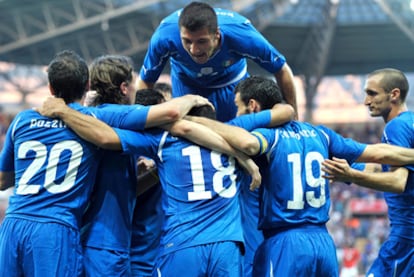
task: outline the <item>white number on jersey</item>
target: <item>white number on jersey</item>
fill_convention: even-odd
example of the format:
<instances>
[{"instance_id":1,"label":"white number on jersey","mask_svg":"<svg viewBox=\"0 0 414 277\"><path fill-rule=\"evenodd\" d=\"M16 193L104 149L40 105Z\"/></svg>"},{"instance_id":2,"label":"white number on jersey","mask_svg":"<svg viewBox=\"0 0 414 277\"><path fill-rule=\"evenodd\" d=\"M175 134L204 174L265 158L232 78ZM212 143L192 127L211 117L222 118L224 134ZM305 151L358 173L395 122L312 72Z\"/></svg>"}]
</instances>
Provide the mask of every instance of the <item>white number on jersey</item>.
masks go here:
<instances>
[{"instance_id":1,"label":"white number on jersey","mask_svg":"<svg viewBox=\"0 0 414 277\"><path fill-rule=\"evenodd\" d=\"M35 157L31 163L24 172L21 177L16 192L18 194L24 195L33 194L37 194L41 188L41 184L29 184L30 179L37 174L39 173L46 161L45 172L45 177L44 188L51 193L61 193L70 189L75 183L75 179L77 174L77 170L81 162L83 151L82 147L77 141L63 141L55 144L50 150L49 157L47 151L47 147L39 141L28 141L21 144L18 150L18 159L25 159L27 154L30 150L35 152ZM60 154L65 150L68 150L72 152L64 180L60 184L56 184L55 181Z\"/></svg>"},{"instance_id":2,"label":"white number on jersey","mask_svg":"<svg viewBox=\"0 0 414 277\"><path fill-rule=\"evenodd\" d=\"M306 178L306 185L311 187L320 189L320 195L317 199L314 191L310 191L304 192L302 181L302 174L301 157L299 153L288 154L288 162L292 164L293 188L293 200L288 200L288 209L294 209L296 210L304 208L305 200L311 207L318 208L322 206L326 203L326 193L325 188L326 180L322 177L321 164L324 159L320 153L316 152L310 152L306 154L304 162L305 168L304 170ZM315 177L313 173L312 165L316 161L319 165L320 170L319 175Z\"/></svg>"},{"instance_id":3,"label":"white number on jersey","mask_svg":"<svg viewBox=\"0 0 414 277\"><path fill-rule=\"evenodd\" d=\"M237 191L236 182L235 165L235 161L233 157L229 157L229 163L227 167L224 166L221 160L221 154L217 152L212 151L210 156L213 167L217 170L213 176L213 190L222 197L229 198L234 197ZM184 148L182 151L183 156L188 156L190 161L192 181L193 181L193 191L188 193L188 199L191 201L205 199L212 199L212 191L206 190L204 174L203 173L203 164L200 147L194 145ZM232 183L228 188L224 188L223 183L224 176L228 176Z\"/></svg>"}]
</instances>

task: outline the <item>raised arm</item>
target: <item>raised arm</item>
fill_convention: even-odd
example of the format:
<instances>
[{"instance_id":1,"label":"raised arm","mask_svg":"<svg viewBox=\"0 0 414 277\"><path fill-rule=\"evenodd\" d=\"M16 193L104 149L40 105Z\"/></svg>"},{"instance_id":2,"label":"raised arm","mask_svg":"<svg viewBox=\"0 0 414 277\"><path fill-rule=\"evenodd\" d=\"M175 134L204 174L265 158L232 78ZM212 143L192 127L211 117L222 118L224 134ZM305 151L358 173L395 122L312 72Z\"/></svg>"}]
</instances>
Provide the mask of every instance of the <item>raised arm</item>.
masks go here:
<instances>
[{"instance_id":1,"label":"raised arm","mask_svg":"<svg viewBox=\"0 0 414 277\"><path fill-rule=\"evenodd\" d=\"M290 67L286 62L281 69L277 72L274 75L276 79L278 84L282 91L284 99L285 99L286 103L291 105L294 109L296 114L295 118L297 119L298 110L297 108L296 89L294 81L294 76Z\"/></svg>"},{"instance_id":2,"label":"raised arm","mask_svg":"<svg viewBox=\"0 0 414 277\"><path fill-rule=\"evenodd\" d=\"M322 170L326 173L323 177L331 181L338 181L355 183L361 186L377 190L388 192L400 193L405 190L406 182L408 175L408 171L405 167L394 168L389 172L369 172L353 169L346 160L335 158L331 159L327 159L322 163L323 167Z\"/></svg>"}]
</instances>

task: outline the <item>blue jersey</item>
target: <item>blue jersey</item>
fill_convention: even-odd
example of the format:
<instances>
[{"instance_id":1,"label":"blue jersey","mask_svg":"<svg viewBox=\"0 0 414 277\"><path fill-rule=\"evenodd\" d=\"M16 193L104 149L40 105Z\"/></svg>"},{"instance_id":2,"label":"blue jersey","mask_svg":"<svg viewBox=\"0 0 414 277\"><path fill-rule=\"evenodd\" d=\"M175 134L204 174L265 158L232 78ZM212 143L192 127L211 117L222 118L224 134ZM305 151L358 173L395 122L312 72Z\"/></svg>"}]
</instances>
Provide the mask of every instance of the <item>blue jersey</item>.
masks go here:
<instances>
[{"instance_id":1,"label":"blue jersey","mask_svg":"<svg viewBox=\"0 0 414 277\"><path fill-rule=\"evenodd\" d=\"M413 175L414 165L405 165L409 172L405 189L402 193L383 192L388 208L388 215L390 222L390 238L381 247L378 256L367 273L367 276L371 275L380 276L412 276L413 272L414 256L414 241L413 237L414 231L414 173ZM382 142L403 147L414 148L414 112L407 111L400 114L387 123L383 133ZM391 167L383 164L383 171L388 171Z\"/></svg>"},{"instance_id":2,"label":"blue jersey","mask_svg":"<svg viewBox=\"0 0 414 277\"><path fill-rule=\"evenodd\" d=\"M239 187L237 180L238 171L235 166L235 159L193 144L186 140L171 136L168 132L154 129L149 131L144 134L120 130L117 131L122 143L124 151L128 153L142 153L156 162L163 191L162 204L165 220L163 234L161 239L159 256L188 247L222 241L228 241L243 242L238 193Z\"/></svg>"},{"instance_id":3,"label":"blue jersey","mask_svg":"<svg viewBox=\"0 0 414 277\"><path fill-rule=\"evenodd\" d=\"M258 129L253 132L262 143L263 151L269 164L267 171L263 175L262 190L263 188L259 227L265 230L277 229L298 226L305 224L325 224L329 218L330 198L328 181L322 177L321 162L333 156L345 159L352 163L359 157L365 148L365 144L361 144L349 139L344 138L333 131L323 126L315 127L307 123L291 122L277 128L267 129Z\"/></svg>"},{"instance_id":4,"label":"blue jersey","mask_svg":"<svg viewBox=\"0 0 414 277\"><path fill-rule=\"evenodd\" d=\"M227 121L235 117L238 108L234 105L234 88L237 83L248 76L247 67L247 58L252 60L272 74L278 72L286 62L285 57L258 32L248 19L232 11L221 9L216 9L221 36L220 46L214 55L204 64L197 64L182 46L178 22L181 10L174 12L163 20L152 36L140 73L140 78L146 82L155 83L162 72L166 63L170 60L172 88L173 97L189 94L198 94L208 98L215 107L217 112L217 119L221 121Z\"/></svg>"},{"instance_id":5,"label":"blue jersey","mask_svg":"<svg viewBox=\"0 0 414 277\"><path fill-rule=\"evenodd\" d=\"M388 208L388 212L391 228L391 236L414 240L413 236L414 232L414 173L413 175L414 165L407 165L406 167L409 171L406 187L404 193L395 193L385 192L384 195ZM403 147L414 148L414 112L405 112L400 114L385 125L382 142ZM388 171L389 166L384 166L384 170Z\"/></svg>"},{"instance_id":6,"label":"blue jersey","mask_svg":"<svg viewBox=\"0 0 414 277\"><path fill-rule=\"evenodd\" d=\"M102 160L99 165L95 188L92 194L92 200L83 218L82 239L82 245L125 252L129 252L131 238L132 218L135 203L137 182L136 161L139 156L133 155L128 155L113 151L104 151ZM110 125L129 129L140 130L144 129L149 108L141 105L127 105L105 104L97 107L91 108L95 116ZM117 114L120 109L123 120L117 119L115 122L113 113Z\"/></svg>"},{"instance_id":7,"label":"blue jersey","mask_svg":"<svg viewBox=\"0 0 414 277\"><path fill-rule=\"evenodd\" d=\"M240 183L240 205L246 249L244 260L245 260L244 268L245 276L251 276L251 273L254 256L257 248L263 240L263 236L262 231L258 229L259 213L259 191L258 189L251 191L249 187L251 180L251 176L245 173ZM243 128L249 131L251 131L256 128L261 128L266 127L270 124L271 116L269 109L261 112L242 115L226 123L231 125ZM259 164L259 168L264 168Z\"/></svg>"},{"instance_id":8,"label":"blue jersey","mask_svg":"<svg viewBox=\"0 0 414 277\"><path fill-rule=\"evenodd\" d=\"M6 140L0 161L0 171L15 171L15 186L14 193L9 200L9 206L6 212L6 217L15 217L33 219L39 222L55 222L78 229L84 209L87 204L95 179L95 174L98 163L96 162L98 151L97 147L82 140L59 119L53 119L41 116L33 110L27 110L18 114L13 121L8 130ZM83 107L73 103L71 107L83 111Z\"/></svg>"},{"instance_id":9,"label":"blue jersey","mask_svg":"<svg viewBox=\"0 0 414 277\"><path fill-rule=\"evenodd\" d=\"M131 248L130 254L131 256L131 270L132 276L152 276L152 271L155 265L155 261L157 256L164 222L164 215L162 209L161 202L162 188L160 183L158 183L141 195L137 197L134 211L133 222Z\"/></svg>"}]
</instances>

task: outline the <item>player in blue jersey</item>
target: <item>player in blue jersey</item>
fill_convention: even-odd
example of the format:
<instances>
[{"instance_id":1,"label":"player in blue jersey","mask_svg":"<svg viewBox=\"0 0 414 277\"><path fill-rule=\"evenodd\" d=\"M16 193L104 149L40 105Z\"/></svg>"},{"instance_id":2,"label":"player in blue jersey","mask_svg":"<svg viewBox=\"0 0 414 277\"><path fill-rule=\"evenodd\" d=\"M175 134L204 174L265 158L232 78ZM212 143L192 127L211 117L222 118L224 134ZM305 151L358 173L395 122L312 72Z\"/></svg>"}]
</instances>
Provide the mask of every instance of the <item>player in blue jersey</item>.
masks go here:
<instances>
[{"instance_id":1,"label":"player in blue jersey","mask_svg":"<svg viewBox=\"0 0 414 277\"><path fill-rule=\"evenodd\" d=\"M79 234L82 213L86 206L94 183L97 168L98 150L96 146L82 140L60 120L41 116L32 109L18 113L8 130L6 140L0 159L0 188L15 186L14 194L11 196L5 219L0 228L0 276L84 276ZM58 54L50 63L48 69L49 88L52 93L62 98L74 109L82 111L82 107L79 103L88 87L88 66L79 56L72 52L66 51Z\"/></svg>"},{"instance_id":2,"label":"player in blue jersey","mask_svg":"<svg viewBox=\"0 0 414 277\"><path fill-rule=\"evenodd\" d=\"M130 276L130 255L132 219L136 196L136 167L137 155L123 155L118 152L110 151L104 151L102 160L99 165L96 182L91 201L84 215L83 219L81 240L83 247L85 269L88 276L100 275L105 276L109 275ZM96 106L101 111L105 112L107 104L124 104L129 105L135 101L136 87L136 77L131 59L125 56L115 55L104 55L94 60L90 67L90 89L96 92L92 105ZM156 122L160 122L159 118L151 117L151 109L150 109L144 125L139 126L141 130ZM192 105L186 105L187 109Z\"/></svg>"},{"instance_id":3,"label":"player in blue jersey","mask_svg":"<svg viewBox=\"0 0 414 277\"><path fill-rule=\"evenodd\" d=\"M214 130L225 137L232 145L252 155L260 155L268 165L261 168L263 179L261 190L261 202L259 227L264 231L265 239L256 252L254 263L253 276L338 276L338 267L335 246L332 239L326 229L325 224L329 218L329 209L330 203L328 182L322 177L321 164L325 158L335 155L352 161L373 161L377 162L408 163L412 161L407 155L413 153L411 149L399 148L391 148L387 145L366 145L341 137L333 131L323 126L316 127L309 124L292 121L278 128L262 129L256 129L249 138L243 135L243 130L215 122ZM248 111L253 104L260 106L270 102L275 103L280 102L282 97L275 83L263 88L264 84L257 84L263 87L259 95L252 85L248 91L240 90L241 95L236 95L236 101L240 111ZM251 77L241 82L253 82L257 77ZM263 78L263 83L269 82ZM243 136L243 140L238 139Z\"/></svg>"},{"instance_id":4,"label":"player in blue jersey","mask_svg":"<svg viewBox=\"0 0 414 277\"><path fill-rule=\"evenodd\" d=\"M132 234L130 255L131 265L131 276L140 277L151 277L158 251L164 220L164 215L162 211L161 200L161 195L162 191L154 161L145 157L140 157L138 163L139 179L138 181L139 187L144 187L141 183L149 179L149 182L156 182L154 185L138 195L136 200L133 217L132 228ZM154 86L154 89L146 89L137 91L135 103L143 105L153 105L165 102L164 94L157 90L157 86ZM161 84L160 87L165 92L167 97L170 98L168 92L171 88L166 84Z\"/></svg>"},{"instance_id":5,"label":"player in blue jersey","mask_svg":"<svg viewBox=\"0 0 414 277\"><path fill-rule=\"evenodd\" d=\"M238 117L225 123L230 125L240 127L246 130L251 131L256 128L263 127L273 127L281 125L294 118L294 112L291 106L279 103L273 106L274 101L271 99L260 104L250 97L250 94L259 94L261 89L265 90L268 89L268 85L273 85L273 81L269 80L264 81L262 78L250 77L245 81L243 80L237 84L235 89L236 101L236 106L238 106ZM263 240L263 236L262 231L258 229L259 211L259 192L257 189L253 190L249 190L249 182L248 175L245 175L246 180L241 182L240 193L240 202L242 221L246 249L244 257L244 276L251 276L252 274L254 255L257 248ZM204 124L209 125L212 129L219 128L224 125L215 126L213 121L200 117L191 117L191 120ZM240 105L241 100L239 95L243 95L246 105ZM261 118L270 116L270 120L259 120Z\"/></svg>"},{"instance_id":6,"label":"player in blue jersey","mask_svg":"<svg viewBox=\"0 0 414 277\"><path fill-rule=\"evenodd\" d=\"M348 181L367 187L383 191L388 208L388 214L391 228L389 237L381 246L378 256L366 274L367 277L386 276L414 276L414 183L413 164L402 167L392 167L384 164L382 173L375 172L371 173L352 170L344 160L334 160L325 162L326 172L331 175L328 179ZM364 103L369 109L371 116L383 118L386 124L383 133L382 142L414 149L414 113L407 109L406 100L409 89L409 83L404 73L399 70L390 68L383 68L368 74L364 88L366 95Z\"/></svg>"},{"instance_id":7,"label":"player in blue jersey","mask_svg":"<svg viewBox=\"0 0 414 277\"><path fill-rule=\"evenodd\" d=\"M234 88L238 82L248 76L247 65L247 58L255 62L270 73L274 75L283 92L286 102L296 108L296 94L293 76L284 56L257 31L248 19L232 11L221 9L214 9L206 3L192 2L184 8L173 13L163 20L152 36L140 73L138 88L152 87L159 77L166 63L170 61L173 97L193 93L207 97L217 110L217 118L221 121L228 121L236 116L236 107L234 103Z\"/></svg>"}]
</instances>

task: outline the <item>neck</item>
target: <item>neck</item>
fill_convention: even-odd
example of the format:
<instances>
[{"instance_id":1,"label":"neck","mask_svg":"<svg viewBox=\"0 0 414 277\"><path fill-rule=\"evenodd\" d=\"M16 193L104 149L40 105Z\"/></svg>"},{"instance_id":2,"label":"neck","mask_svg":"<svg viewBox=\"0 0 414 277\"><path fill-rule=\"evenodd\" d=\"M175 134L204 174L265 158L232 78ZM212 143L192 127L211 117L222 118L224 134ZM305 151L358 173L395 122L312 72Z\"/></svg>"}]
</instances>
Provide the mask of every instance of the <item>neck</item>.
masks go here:
<instances>
[{"instance_id":1,"label":"neck","mask_svg":"<svg viewBox=\"0 0 414 277\"><path fill-rule=\"evenodd\" d=\"M387 116L385 117L384 118L385 123L387 123L392 120L392 119L396 117L403 112L407 111L408 110L406 104L402 104L402 105L397 106L392 109L391 110Z\"/></svg>"}]
</instances>

